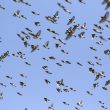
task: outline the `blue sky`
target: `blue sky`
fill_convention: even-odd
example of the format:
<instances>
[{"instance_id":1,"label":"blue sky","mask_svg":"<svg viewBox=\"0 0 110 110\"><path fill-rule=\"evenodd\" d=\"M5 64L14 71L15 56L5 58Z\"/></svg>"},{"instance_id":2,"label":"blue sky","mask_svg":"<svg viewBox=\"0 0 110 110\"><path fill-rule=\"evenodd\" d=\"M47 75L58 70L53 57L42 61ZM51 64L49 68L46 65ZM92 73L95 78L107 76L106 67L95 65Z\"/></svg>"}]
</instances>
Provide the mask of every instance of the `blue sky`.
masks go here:
<instances>
[{"instance_id":1,"label":"blue sky","mask_svg":"<svg viewBox=\"0 0 110 110\"><path fill-rule=\"evenodd\" d=\"M101 88L110 77L109 71L110 69L109 64L110 66L110 57L103 54L104 49L109 49L110 42L102 42L105 44L102 46L98 45L95 43L99 39L91 40L91 34L93 33L92 29L94 28L93 24L98 23L100 19L100 17L104 15L106 11L104 9L105 7L100 3L103 1L95 0L86 0L86 5L81 4L76 0L73 1L71 5L67 3L62 0L53 0L49 1L49 0L45 1L41 0L27 0L32 6L30 7L20 3L15 3L11 0L1 0L0 3L7 9L3 10L0 10L0 36L2 41L0 44L0 55L8 50L12 53L16 53L17 51L21 51L26 54L27 61L32 64L31 66L25 65L24 61L11 55L8 58L4 59L4 62L0 62L0 82L1 82L7 85L7 88L0 86L0 92L4 92L3 96L4 96L3 100L0 100L0 110L23 110L27 107L30 110L34 110L38 109L43 110L48 110L48 106L53 102L55 110L75 110L76 103L82 99L84 107L80 110L97 110L101 109L98 100L102 100L108 108L108 110L110 109L110 104L109 100L110 92L109 93L110 88L108 86L108 91L105 91ZM56 31L60 34L57 38L65 39L66 35L65 36L65 31L68 27L67 25L68 19L73 16L77 17L76 18L75 22L82 24L86 21L88 30L87 30L85 35L85 39L74 38L74 37L66 41L66 45L62 45L61 48L67 50L70 54L66 55L60 52L60 49L56 49L54 44L58 42L52 39L54 35L46 30L47 28L51 28ZM16 34L25 29L27 26L34 31L32 32L36 32L41 28L42 32L41 36L42 40L35 40L31 39L30 42L33 44L39 44L41 50L31 53L29 48L25 48L23 44ZM98 80L99 84L99 87L95 89L92 88L92 84L94 83L94 75L87 70L90 66L86 63L90 60L95 62L94 56L98 56L102 58L101 63L104 65L100 66L95 65L96 71L104 71L106 76L106 77ZM61 93L60 95L56 90L56 81L62 79L63 77L65 84L76 89L78 92ZM58 20L58 24L53 24L45 19L45 16L53 15L56 11L60 11L59 12L60 19ZM17 18L12 16L16 10L21 10L21 13L27 17L27 20ZM61 59L71 61L71 65L64 64L61 68L54 63L60 62ZM65 13L59 6L58 8L57 2L62 3L67 9L71 10L72 14ZM43 57L48 57L50 56L54 56L58 59L55 61L49 61L47 62L42 60ZM49 69L53 74L51 75L46 74L41 67L44 65L48 65ZM42 46L48 39L50 42L50 51L42 47ZM104 39L109 37L109 29L105 28L103 32ZM24 81L28 85L22 89L19 85L19 81ZM37 21L41 21L41 27L36 27L33 23ZM40 13L40 16L35 16L31 14L32 10ZM43 99L44 97L47 97L52 101L46 104ZM49 79L52 83L48 85L45 84L44 79ZM91 46L97 48L97 52L92 51L88 48ZM19 76L20 73L24 73L29 77L23 78ZM16 88L9 85L10 81L14 83L18 86ZM70 106L66 106L61 102L66 101L71 104ZM86 92L88 90L93 93L93 96L89 96ZM5 75L9 75L14 78L11 80L6 78ZM23 93L23 96L16 95L17 91ZM83 64L83 68L75 63L79 62ZM105 23L100 25L103 26L108 23Z\"/></svg>"}]
</instances>

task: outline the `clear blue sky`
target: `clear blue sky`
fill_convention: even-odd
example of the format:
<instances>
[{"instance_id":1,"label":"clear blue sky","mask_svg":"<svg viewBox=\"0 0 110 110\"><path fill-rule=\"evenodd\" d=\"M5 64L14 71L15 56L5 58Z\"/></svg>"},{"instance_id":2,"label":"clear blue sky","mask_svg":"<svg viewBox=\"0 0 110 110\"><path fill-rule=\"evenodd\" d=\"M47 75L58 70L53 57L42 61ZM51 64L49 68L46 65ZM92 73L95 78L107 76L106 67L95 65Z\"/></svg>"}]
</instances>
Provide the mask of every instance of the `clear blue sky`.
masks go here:
<instances>
[{"instance_id":1,"label":"clear blue sky","mask_svg":"<svg viewBox=\"0 0 110 110\"><path fill-rule=\"evenodd\" d=\"M6 8L5 10L0 10L0 35L2 42L0 45L0 55L8 50L12 53L16 53L17 51L21 51L26 54L27 61L32 64L30 66L26 65L23 60L14 57L10 55L9 57L4 60L4 62L0 62L0 82L1 82L7 85L7 88L0 86L0 92L4 92L3 96L4 96L3 100L0 100L0 110L24 110L25 106L30 110L48 110L48 105L54 103L55 110L74 110L77 101L83 100L84 107L80 110L101 110L98 100L102 100L108 108L110 110L110 89L108 86L108 91L105 91L101 88L110 77L109 70L110 72L110 57L103 54L104 49L110 48L110 42L104 42L104 46L98 46L95 42L99 40L91 40L91 36L94 23L98 23L102 15L106 12L101 4L102 1L98 0L86 0L86 5L80 4L77 0L73 0L71 5L67 3L62 0L27 0L32 5L31 7L24 5L20 3L15 3L11 0L1 0L0 4ZM69 54L70 55L66 55L60 52L60 49L55 49L54 43L58 43L52 39L54 35L46 31L47 28L51 28L56 30L60 34L59 38L65 39L65 31L68 27L67 25L68 19L73 16L77 17L76 18L76 22L82 24L86 21L88 29L85 35L85 39L74 38L74 37L66 41L67 45L62 45L62 49L68 50ZM27 27L32 28L33 32L37 32L40 28L42 31L42 35L41 33L42 40L35 40L37 41L31 39L30 42L34 44L39 44L41 50L31 53L29 48L25 48L23 44L16 34L25 29ZM106 78L98 79L99 87L93 90L92 85L94 82L94 75L88 72L89 65L87 63L88 60L95 62L94 56L98 56L102 58L101 63L104 65L100 66L95 65L95 68L97 68L97 71L105 71ZM63 93L59 94L56 90L56 81L62 79L63 77L65 84L75 88L78 92ZM52 15L58 10L60 18L57 25L50 22L45 19L45 16ZM27 17L27 20L16 18L11 15L17 10L21 10L21 13ZM60 62L61 59L68 60L72 62L71 66L64 64L61 68L54 63ZM66 7L71 10L72 14L65 13L62 9L58 7L57 2L61 2ZM55 61L49 61L47 62L42 60L42 57L48 57L50 56L54 56L58 59ZM51 75L46 74L41 67L44 65L48 65L50 71L54 73ZM48 39L50 42L50 51L42 47L42 46ZM103 32L104 39L109 37L109 29L105 28ZM19 81L24 81L28 85L22 89L19 85ZM35 21L41 21L41 26L37 28L34 24ZM32 10L40 13L40 16L35 16L31 14ZM46 104L43 99L45 97L47 97L52 101ZM19 76L20 73L24 73L28 76L27 79ZM44 79L49 79L52 83L48 85L45 84ZM92 51L88 48L91 46L97 48L97 52ZM61 102L66 101L71 104L70 106L66 106ZM85 92L89 90L95 95L90 96ZM9 84L11 82L17 85L16 89ZM78 66L76 63L78 61L83 64L83 67ZM13 76L12 80L5 77L7 75ZM16 92L20 92L24 94L22 96L17 95ZM101 25L104 26L106 23Z\"/></svg>"}]
</instances>

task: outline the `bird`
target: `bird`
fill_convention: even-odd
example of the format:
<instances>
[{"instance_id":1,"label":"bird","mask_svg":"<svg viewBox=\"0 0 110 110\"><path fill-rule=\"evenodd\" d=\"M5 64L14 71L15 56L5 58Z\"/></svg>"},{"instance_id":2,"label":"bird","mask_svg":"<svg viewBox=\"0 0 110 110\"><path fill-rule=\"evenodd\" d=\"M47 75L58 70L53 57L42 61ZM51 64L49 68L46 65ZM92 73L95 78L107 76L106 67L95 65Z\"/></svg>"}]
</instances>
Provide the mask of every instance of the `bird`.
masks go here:
<instances>
[{"instance_id":1,"label":"bird","mask_svg":"<svg viewBox=\"0 0 110 110\"><path fill-rule=\"evenodd\" d=\"M0 9L5 10L5 6L4 8L0 3Z\"/></svg>"},{"instance_id":2,"label":"bird","mask_svg":"<svg viewBox=\"0 0 110 110\"><path fill-rule=\"evenodd\" d=\"M60 86L64 86L64 82L63 81L65 80L62 79L58 81L56 81L58 88Z\"/></svg>"},{"instance_id":3,"label":"bird","mask_svg":"<svg viewBox=\"0 0 110 110\"><path fill-rule=\"evenodd\" d=\"M82 0L78 0L80 3L85 4L87 4Z\"/></svg>"},{"instance_id":4,"label":"bird","mask_svg":"<svg viewBox=\"0 0 110 110\"><path fill-rule=\"evenodd\" d=\"M51 83L48 79L44 79L46 84L50 84Z\"/></svg>"},{"instance_id":5,"label":"bird","mask_svg":"<svg viewBox=\"0 0 110 110\"><path fill-rule=\"evenodd\" d=\"M41 14L34 12L36 11L32 11L30 12L34 15L39 15Z\"/></svg>"},{"instance_id":6,"label":"bird","mask_svg":"<svg viewBox=\"0 0 110 110\"><path fill-rule=\"evenodd\" d=\"M43 46L44 48L51 49L47 46L49 46L49 41L46 41L44 45Z\"/></svg>"},{"instance_id":7,"label":"bird","mask_svg":"<svg viewBox=\"0 0 110 110\"><path fill-rule=\"evenodd\" d=\"M44 101L46 102L50 101L48 98L44 97Z\"/></svg>"},{"instance_id":8,"label":"bird","mask_svg":"<svg viewBox=\"0 0 110 110\"><path fill-rule=\"evenodd\" d=\"M109 85L110 84L110 80L108 80L105 82L105 86Z\"/></svg>"},{"instance_id":9,"label":"bird","mask_svg":"<svg viewBox=\"0 0 110 110\"><path fill-rule=\"evenodd\" d=\"M64 1L70 4L72 4L72 1L70 0L66 0Z\"/></svg>"},{"instance_id":10,"label":"bird","mask_svg":"<svg viewBox=\"0 0 110 110\"><path fill-rule=\"evenodd\" d=\"M69 107L69 103L68 103L64 101L62 102L64 105L68 105Z\"/></svg>"},{"instance_id":11,"label":"bird","mask_svg":"<svg viewBox=\"0 0 110 110\"><path fill-rule=\"evenodd\" d=\"M42 25L39 23L41 22L36 22L34 23L36 27L37 25L37 27Z\"/></svg>"},{"instance_id":12,"label":"bird","mask_svg":"<svg viewBox=\"0 0 110 110\"><path fill-rule=\"evenodd\" d=\"M106 55L110 55L110 50L108 49L106 50L104 50L104 54Z\"/></svg>"},{"instance_id":13,"label":"bird","mask_svg":"<svg viewBox=\"0 0 110 110\"><path fill-rule=\"evenodd\" d=\"M20 96L23 96L23 94L19 92L16 93Z\"/></svg>"},{"instance_id":14,"label":"bird","mask_svg":"<svg viewBox=\"0 0 110 110\"><path fill-rule=\"evenodd\" d=\"M109 14L108 10L104 15L105 16L102 16L99 22L99 23L103 23L108 20Z\"/></svg>"},{"instance_id":15,"label":"bird","mask_svg":"<svg viewBox=\"0 0 110 110\"><path fill-rule=\"evenodd\" d=\"M102 4L104 4L102 5L106 4L105 10L107 10L110 6L110 0L103 0Z\"/></svg>"},{"instance_id":16,"label":"bird","mask_svg":"<svg viewBox=\"0 0 110 110\"><path fill-rule=\"evenodd\" d=\"M73 18L70 18L67 24L68 25L72 24L75 19L75 16L71 17Z\"/></svg>"},{"instance_id":17,"label":"bird","mask_svg":"<svg viewBox=\"0 0 110 110\"><path fill-rule=\"evenodd\" d=\"M13 14L14 17L16 17L20 18L21 17L20 14L20 10L16 10Z\"/></svg>"},{"instance_id":18,"label":"bird","mask_svg":"<svg viewBox=\"0 0 110 110\"><path fill-rule=\"evenodd\" d=\"M81 101L77 102L77 105L81 107L83 107L82 103L82 99Z\"/></svg>"}]
</instances>

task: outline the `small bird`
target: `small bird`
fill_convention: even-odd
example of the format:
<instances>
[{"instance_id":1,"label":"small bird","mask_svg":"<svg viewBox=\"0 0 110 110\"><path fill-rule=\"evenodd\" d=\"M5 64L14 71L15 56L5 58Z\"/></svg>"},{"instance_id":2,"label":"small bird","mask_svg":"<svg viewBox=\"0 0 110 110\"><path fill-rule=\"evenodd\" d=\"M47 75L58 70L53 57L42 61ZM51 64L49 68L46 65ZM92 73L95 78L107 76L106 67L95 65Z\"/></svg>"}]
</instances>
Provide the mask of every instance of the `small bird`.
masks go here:
<instances>
[{"instance_id":1,"label":"small bird","mask_svg":"<svg viewBox=\"0 0 110 110\"><path fill-rule=\"evenodd\" d=\"M58 88L60 86L64 86L64 82L63 81L65 80L62 79L58 81L56 81Z\"/></svg>"},{"instance_id":2,"label":"small bird","mask_svg":"<svg viewBox=\"0 0 110 110\"><path fill-rule=\"evenodd\" d=\"M110 6L110 0L103 0L102 4L106 4L105 10L106 9L107 10Z\"/></svg>"},{"instance_id":3,"label":"small bird","mask_svg":"<svg viewBox=\"0 0 110 110\"><path fill-rule=\"evenodd\" d=\"M98 50L93 47L89 47L91 50L96 51Z\"/></svg>"},{"instance_id":4,"label":"small bird","mask_svg":"<svg viewBox=\"0 0 110 110\"><path fill-rule=\"evenodd\" d=\"M79 0L80 3L85 4L86 4L83 0Z\"/></svg>"},{"instance_id":5,"label":"small bird","mask_svg":"<svg viewBox=\"0 0 110 110\"><path fill-rule=\"evenodd\" d=\"M104 23L106 20L107 22L107 20L109 16L109 12L108 11L103 15L105 16L102 16L99 22L100 23Z\"/></svg>"},{"instance_id":6,"label":"small bird","mask_svg":"<svg viewBox=\"0 0 110 110\"><path fill-rule=\"evenodd\" d=\"M70 18L67 24L68 25L72 24L75 19L75 16L71 17L73 18Z\"/></svg>"},{"instance_id":7,"label":"small bird","mask_svg":"<svg viewBox=\"0 0 110 110\"><path fill-rule=\"evenodd\" d=\"M95 88L99 86L99 83L94 83L93 86L93 88Z\"/></svg>"},{"instance_id":8,"label":"small bird","mask_svg":"<svg viewBox=\"0 0 110 110\"><path fill-rule=\"evenodd\" d=\"M56 59L54 56L50 56L49 59L53 60L57 60Z\"/></svg>"},{"instance_id":9,"label":"small bird","mask_svg":"<svg viewBox=\"0 0 110 110\"><path fill-rule=\"evenodd\" d=\"M95 69L90 67L89 70L91 73L96 73Z\"/></svg>"},{"instance_id":10,"label":"small bird","mask_svg":"<svg viewBox=\"0 0 110 110\"><path fill-rule=\"evenodd\" d=\"M69 107L69 103L68 103L64 101L62 102L64 105L68 105Z\"/></svg>"},{"instance_id":11,"label":"small bird","mask_svg":"<svg viewBox=\"0 0 110 110\"><path fill-rule=\"evenodd\" d=\"M35 50L39 50L39 45L31 45L31 50L32 48L31 52L34 52Z\"/></svg>"},{"instance_id":12,"label":"small bird","mask_svg":"<svg viewBox=\"0 0 110 110\"><path fill-rule=\"evenodd\" d=\"M10 83L11 86L16 87L16 85L14 83Z\"/></svg>"},{"instance_id":13,"label":"small bird","mask_svg":"<svg viewBox=\"0 0 110 110\"><path fill-rule=\"evenodd\" d=\"M101 101L98 101L99 103L104 105L105 104Z\"/></svg>"},{"instance_id":14,"label":"small bird","mask_svg":"<svg viewBox=\"0 0 110 110\"><path fill-rule=\"evenodd\" d=\"M19 92L16 93L20 96L23 96L23 94Z\"/></svg>"},{"instance_id":15,"label":"small bird","mask_svg":"<svg viewBox=\"0 0 110 110\"><path fill-rule=\"evenodd\" d=\"M57 32L48 28L47 31L48 31L54 34L59 35Z\"/></svg>"},{"instance_id":16,"label":"small bird","mask_svg":"<svg viewBox=\"0 0 110 110\"><path fill-rule=\"evenodd\" d=\"M80 66L84 66L79 62L76 63Z\"/></svg>"},{"instance_id":17,"label":"small bird","mask_svg":"<svg viewBox=\"0 0 110 110\"><path fill-rule=\"evenodd\" d=\"M52 103L48 108L50 110L54 110L53 105Z\"/></svg>"},{"instance_id":18,"label":"small bird","mask_svg":"<svg viewBox=\"0 0 110 110\"><path fill-rule=\"evenodd\" d=\"M51 49L47 47L50 45L49 44L49 40L48 42L47 40L43 46L44 48Z\"/></svg>"},{"instance_id":19,"label":"small bird","mask_svg":"<svg viewBox=\"0 0 110 110\"><path fill-rule=\"evenodd\" d=\"M7 77L6 78L11 79L13 78L9 76L5 76Z\"/></svg>"},{"instance_id":20,"label":"small bird","mask_svg":"<svg viewBox=\"0 0 110 110\"><path fill-rule=\"evenodd\" d=\"M108 80L105 82L105 86L109 85L110 84L110 80Z\"/></svg>"},{"instance_id":21,"label":"small bird","mask_svg":"<svg viewBox=\"0 0 110 110\"><path fill-rule=\"evenodd\" d=\"M77 102L77 105L81 107L83 107L82 103L82 99L81 101Z\"/></svg>"},{"instance_id":22,"label":"small bird","mask_svg":"<svg viewBox=\"0 0 110 110\"><path fill-rule=\"evenodd\" d=\"M70 4L72 4L72 1L70 0L66 0L64 1Z\"/></svg>"},{"instance_id":23,"label":"small bird","mask_svg":"<svg viewBox=\"0 0 110 110\"><path fill-rule=\"evenodd\" d=\"M50 84L50 81L48 79L44 79L46 84Z\"/></svg>"},{"instance_id":24,"label":"small bird","mask_svg":"<svg viewBox=\"0 0 110 110\"><path fill-rule=\"evenodd\" d=\"M50 101L48 98L44 97L44 101L46 102Z\"/></svg>"},{"instance_id":25,"label":"small bird","mask_svg":"<svg viewBox=\"0 0 110 110\"><path fill-rule=\"evenodd\" d=\"M108 49L106 50L104 50L104 54L109 55L110 55L110 50Z\"/></svg>"},{"instance_id":26,"label":"small bird","mask_svg":"<svg viewBox=\"0 0 110 110\"><path fill-rule=\"evenodd\" d=\"M16 17L20 18L21 17L20 14L20 10L18 10L14 12L13 16Z\"/></svg>"},{"instance_id":27,"label":"small bird","mask_svg":"<svg viewBox=\"0 0 110 110\"><path fill-rule=\"evenodd\" d=\"M0 9L5 10L5 9L0 3Z\"/></svg>"},{"instance_id":28,"label":"small bird","mask_svg":"<svg viewBox=\"0 0 110 110\"><path fill-rule=\"evenodd\" d=\"M37 25L37 27L42 25L39 23L41 22L36 22L34 23L36 27Z\"/></svg>"},{"instance_id":29,"label":"small bird","mask_svg":"<svg viewBox=\"0 0 110 110\"><path fill-rule=\"evenodd\" d=\"M41 15L39 14L34 11L32 11L30 12L34 15Z\"/></svg>"},{"instance_id":30,"label":"small bird","mask_svg":"<svg viewBox=\"0 0 110 110\"><path fill-rule=\"evenodd\" d=\"M56 88L57 92L61 93L63 91L59 88Z\"/></svg>"},{"instance_id":31,"label":"small bird","mask_svg":"<svg viewBox=\"0 0 110 110\"><path fill-rule=\"evenodd\" d=\"M102 87L103 90L109 90L105 87Z\"/></svg>"},{"instance_id":32,"label":"small bird","mask_svg":"<svg viewBox=\"0 0 110 110\"><path fill-rule=\"evenodd\" d=\"M88 94L92 96L93 95L90 91L86 91L87 93Z\"/></svg>"},{"instance_id":33,"label":"small bird","mask_svg":"<svg viewBox=\"0 0 110 110\"><path fill-rule=\"evenodd\" d=\"M59 63L55 63L59 66L63 66L63 65Z\"/></svg>"}]
</instances>

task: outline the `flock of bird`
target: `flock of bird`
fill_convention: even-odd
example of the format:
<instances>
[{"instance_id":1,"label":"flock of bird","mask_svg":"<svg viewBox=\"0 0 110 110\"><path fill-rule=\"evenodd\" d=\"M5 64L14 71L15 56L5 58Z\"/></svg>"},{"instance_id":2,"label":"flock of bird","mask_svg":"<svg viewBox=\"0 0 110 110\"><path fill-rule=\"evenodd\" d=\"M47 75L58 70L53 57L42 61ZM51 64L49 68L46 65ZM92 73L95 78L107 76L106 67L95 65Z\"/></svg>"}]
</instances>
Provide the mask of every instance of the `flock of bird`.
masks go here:
<instances>
[{"instance_id":1,"label":"flock of bird","mask_svg":"<svg viewBox=\"0 0 110 110\"><path fill-rule=\"evenodd\" d=\"M61 53L68 57L69 55L69 51L68 51L64 48L68 43L69 40L73 40L75 38L83 39L87 38L85 37L86 32L88 29L87 23L85 22L82 24L77 23L76 18L69 9L64 6L65 2L71 5L73 2L70 0L64 0L64 4L59 2L58 1L56 5L59 7L59 11L55 10L53 14L44 16L44 18L48 23L52 23L54 25L52 26L57 25L60 18L59 14L63 11L71 16L67 22L66 24L68 27L65 31L65 38L61 38L60 35L62 35L55 30L50 28L46 28L47 33L50 33L53 37L51 42L49 38L46 42L45 40L42 45L36 44L34 44L30 41L32 40L40 42L43 40L42 33L43 32L40 28L41 28L42 24L39 20L39 22L34 21L34 26L40 29L35 32L29 27L27 27L20 31L16 33L16 37L18 37L24 47L24 48L28 49L31 53L42 51L42 48L47 49L47 53L48 51L52 51L52 47L49 45L54 41L55 41L54 46L57 50L56 54ZM105 0L101 2L104 7L105 5L105 13L100 17L98 22L95 24L93 24L93 27L91 37L91 38L94 42L97 38L96 45L103 46L105 43L110 41L110 38L106 38L103 36L103 32L106 28L110 29L109 20L109 14L110 0ZM94 83L93 81L92 88L94 89L98 88L100 84L99 83L102 78L104 78L103 79L107 77L105 72L104 70L100 71L98 71L96 67L95 69L95 64L101 68L103 65L102 60L103 59L96 55L94 57L95 62L92 61L92 60L88 60L87 63L89 67L87 72L92 74L94 78ZM65 65L73 65L73 62L69 60L60 58L60 62L55 55L46 56L42 57L42 59L45 63L43 64L41 68L46 74L51 75L55 72L51 70L48 65L48 62L51 61L57 66L59 67L63 67ZM6 58L15 57L23 61L26 65L31 66L32 66L31 61L30 63L26 57L26 53L19 51L11 53L10 51L3 51L5 52L0 54L0 64L4 63ZM61 93L59 94L66 93L77 92L78 90L66 84L66 81L62 78L55 82L56 87L55 88L57 93ZM17 19L23 19L28 21L28 17L23 14L22 14L21 10L15 10L12 15L14 17ZM43 100L47 103L48 107L47 106L48 110L55 110L55 106L53 102L49 98L44 96ZM19 81L18 83L21 88L25 88L27 85L24 80L25 78L25 80L29 77L25 74L20 73L22 74L19 74L20 77L24 78L23 81ZM74 110L83 110L81 109L85 106L82 98L81 100L77 101ZM101 87L103 91L107 91L109 89L110 83L110 79L108 78ZM24 0L12 0L14 3L23 4L27 6L32 7L32 5L28 2ZM9 75L6 75L7 80L11 80L9 84L13 87L17 87L18 85L13 82L13 77ZM99 100L97 101L100 105L100 106L103 110L106 109L110 110L109 109L103 101ZM105 56L109 56L110 54L110 49L106 47L106 49L102 51ZM94 93L90 90L86 90L88 91L85 91L87 95L94 97ZM89 48L92 52L96 52L98 51L96 47L90 46ZM44 79L45 84L50 85L52 81L47 78ZM40 16L40 13L34 12L36 11L31 11L32 16ZM1 4L0 5L0 11L4 11L8 9ZM67 101L65 100L61 102L66 106L70 106L71 104ZM79 67L84 67L84 66L80 61L76 61L76 63ZM2 87L6 87L8 86L4 83L0 81L0 88ZM2 92L0 92L0 98L2 101L5 94ZM82 0L78 0L82 5L86 5L86 1ZM17 90L16 94L23 97L23 93L18 91ZM2 46L3 39L0 36L0 45ZM28 110L27 106L24 110ZM75 34L77 30L78 34Z\"/></svg>"}]
</instances>

